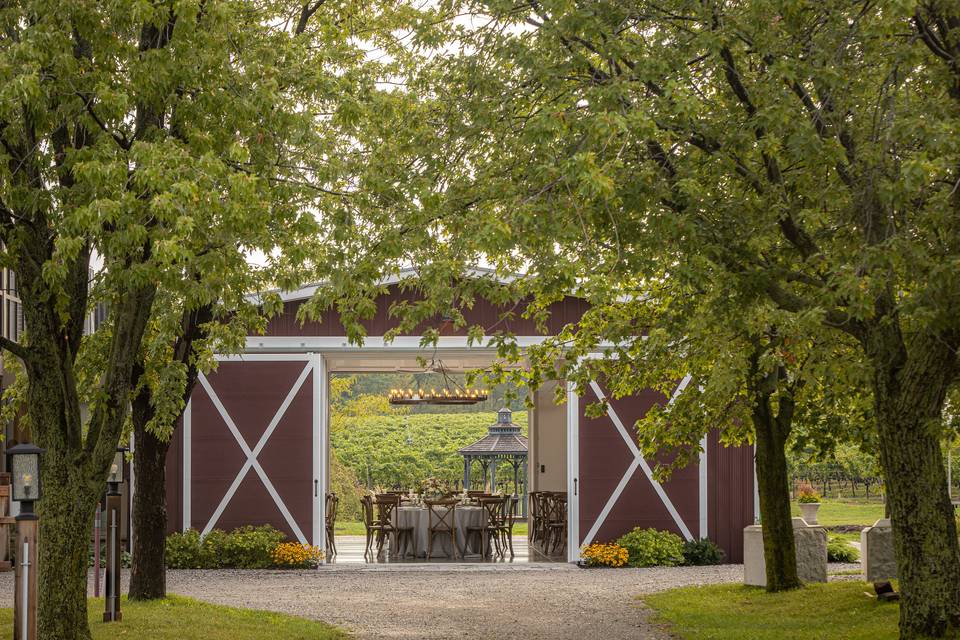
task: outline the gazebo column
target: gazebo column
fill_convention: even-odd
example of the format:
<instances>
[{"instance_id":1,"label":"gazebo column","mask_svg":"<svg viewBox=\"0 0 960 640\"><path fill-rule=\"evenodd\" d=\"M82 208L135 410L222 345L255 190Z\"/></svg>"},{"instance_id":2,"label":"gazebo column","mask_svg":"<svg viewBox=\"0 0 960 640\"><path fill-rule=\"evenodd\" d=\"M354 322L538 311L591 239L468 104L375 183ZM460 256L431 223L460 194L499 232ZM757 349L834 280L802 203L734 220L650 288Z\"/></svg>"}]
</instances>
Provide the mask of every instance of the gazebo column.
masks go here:
<instances>
[{"instance_id":1,"label":"gazebo column","mask_svg":"<svg viewBox=\"0 0 960 640\"><path fill-rule=\"evenodd\" d=\"M463 491L469 491L470 487L470 478L472 462L472 457L468 456L464 456L464 463L463 486Z\"/></svg>"},{"instance_id":2,"label":"gazebo column","mask_svg":"<svg viewBox=\"0 0 960 640\"><path fill-rule=\"evenodd\" d=\"M496 493L496 478L497 462L498 462L496 458L492 458L490 464L490 493Z\"/></svg>"}]
</instances>

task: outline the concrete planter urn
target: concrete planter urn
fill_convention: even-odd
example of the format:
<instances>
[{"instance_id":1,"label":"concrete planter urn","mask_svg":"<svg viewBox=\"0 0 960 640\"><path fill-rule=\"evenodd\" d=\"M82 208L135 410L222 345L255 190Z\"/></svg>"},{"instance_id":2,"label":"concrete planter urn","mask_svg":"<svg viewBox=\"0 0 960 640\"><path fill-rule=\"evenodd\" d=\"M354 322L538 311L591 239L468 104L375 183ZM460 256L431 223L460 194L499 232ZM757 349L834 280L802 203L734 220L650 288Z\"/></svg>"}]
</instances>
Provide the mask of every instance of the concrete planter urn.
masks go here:
<instances>
[{"instance_id":1,"label":"concrete planter urn","mask_svg":"<svg viewBox=\"0 0 960 640\"><path fill-rule=\"evenodd\" d=\"M808 502L799 504L803 520L809 525L813 526L818 524L817 514L821 504L820 502Z\"/></svg>"}]
</instances>

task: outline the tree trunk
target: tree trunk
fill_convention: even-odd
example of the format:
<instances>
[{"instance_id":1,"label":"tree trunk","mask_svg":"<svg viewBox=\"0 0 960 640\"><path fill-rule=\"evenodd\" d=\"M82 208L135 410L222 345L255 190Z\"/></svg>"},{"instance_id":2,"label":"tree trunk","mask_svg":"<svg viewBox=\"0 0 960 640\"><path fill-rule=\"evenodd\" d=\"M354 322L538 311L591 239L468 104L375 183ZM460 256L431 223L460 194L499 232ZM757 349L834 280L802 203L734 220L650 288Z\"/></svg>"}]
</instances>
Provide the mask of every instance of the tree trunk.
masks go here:
<instances>
[{"instance_id":1,"label":"tree trunk","mask_svg":"<svg viewBox=\"0 0 960 640\"><path fill-rule=\"evenodd\" d=\"M163 441L145 427L152 416L148 401L144 407L139 397L133 403L132 417L134 425L135 443L134 460L137 482L133 500L133 532L132 570L129 591L129 599L146 600L166 597L165 548L167 517L165 499L165 462L170 440Z\"/></svg>"},{"instance_id":2,"label":"tree trunk","mask_svg":"<svg viewBox=\"0 0 960 640\"><path fill-rule=\"evenodd\" d=\"M88 625L86 600L89 547L92 533L92 522L98 494L85 484L84 479L71 470L62 476L58 472L63 466L50 464L50 450L44 458L42 498L37 504L40 521L38 555L38 638L57 640L89 640L91 636Z\"/></svg>"},{"instance_id":3,"label":"tree trunk","mask_svg":"<svg viewBox=\"0 0 960 640\"><path fill-rule=\"evenodd\" d=\"M763 396L753 411L753 420L756 436L756 468L765 562L767 591L776 592L799 588L801 584L798 576L794 536L790 506L789 482L785 449L789 431L770 410L769 394L754 394ZM787 420L791 416L782 416Z\"/></svg>"},{"instance_id":4,"label":"tree trunk","mask_svg":"<svg viewBox=\"0 0 960 640\"><path fill-rule=\"evenodd\" d=\"M881 462L884 471L887 505L892 524L898 574L902 592L900 626L900 638L953 638L960 623L960 550L940 443L942 412L946 390L955 373L956 355L938 340L917 338L912 345L910 356L896 342L887 342L888 349L874 349L874 379Z\"/></svg>"},{"instance_id":5,"label":"tree trunk","mask_svg":"<svg viewBox=\"0 0 960 640\"><path fill-rule=\"evenodd\" d=\"M96 502L106 483L93 483L84 456L74 444L81 428L78 400L71 385L62 382L71 380L55 357L39 358L32 364L27 406L34 441L45 450L41 463L42 498L36 503L39 520L38 571L38 637L53 640L89 640L86 594L87 588L88 554Z\"/></svg>"},{"instance_id":6,"label":"tree trunk","mask_svg":"<svg viewBox=\"0 0 960 640\"><path fill-rule=\"evenodd\" d=\"M140 386L131 406L131 418L134 426L135 440L134 462L137 480L133 503L134 538L133 543L133 561L129 598L143 600L164 598L166 582L165 547L167 520L166 506L165 465L168 450L176 425L176 421L165 433L165 437L158 436L155 430L148 430L147 425L156 417L150 388L142 379L145 368L144 362L137 362L134 376ZM199 375L193 351L194 344L208 336L207 324L214 320L214 308L211 303L192 309L184 309L181 319L181 333L173 343L173 359L186 367L186 376L182 396L184 404L188 402Z\"/></svg>"}]
</instances>

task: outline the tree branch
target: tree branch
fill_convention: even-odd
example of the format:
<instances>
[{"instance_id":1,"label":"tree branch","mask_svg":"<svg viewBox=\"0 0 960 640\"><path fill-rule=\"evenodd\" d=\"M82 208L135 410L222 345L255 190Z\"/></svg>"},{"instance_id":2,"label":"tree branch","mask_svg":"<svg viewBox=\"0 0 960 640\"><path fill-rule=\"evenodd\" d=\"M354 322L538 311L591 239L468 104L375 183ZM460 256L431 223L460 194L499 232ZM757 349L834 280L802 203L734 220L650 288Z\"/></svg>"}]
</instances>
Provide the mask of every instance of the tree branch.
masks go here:
<instances>
[{"instance_id":1,"label":"tree branch","mask_svg":"<svg viewBox=\"0 0 960 640\"><path fill-rule=\"evenodd\" d=\"M30 361L30 353L27 348L3 336L0 336L0 349L4 349L22 360L26 361Z\"/></svg>"},{"instance_id":2,"label":"tree branch","mask_svg":"<svg viewBox=\"0 0 960 640\"><path fill-rule=\"evenodd\" d=\"M327 0L317 0L315 3L305 2L302 8L298 23L293 34L299 35L304 32L310 19L325 2Z\"/></svg>"}]
</instances>

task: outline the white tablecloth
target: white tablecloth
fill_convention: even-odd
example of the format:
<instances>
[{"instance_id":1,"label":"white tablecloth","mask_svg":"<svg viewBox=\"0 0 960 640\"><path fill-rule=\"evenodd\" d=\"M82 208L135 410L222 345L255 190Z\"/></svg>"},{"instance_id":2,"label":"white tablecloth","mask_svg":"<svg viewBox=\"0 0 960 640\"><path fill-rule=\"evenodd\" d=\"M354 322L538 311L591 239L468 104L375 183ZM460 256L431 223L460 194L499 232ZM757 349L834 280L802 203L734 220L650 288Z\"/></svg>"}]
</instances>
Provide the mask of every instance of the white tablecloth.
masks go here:
<instances>
[{"instance_id":1,"label":"white tablecloth","mask_svg":"<svg viewBox=\"0 0 960 640\"><path fill-rule=\"evenodd\" d=\"M429 530L429 515L427 507L402 506L395 510L393 522L397 528L413 528L413 544L414 552L417 557L425 557L427 553ZM483 527L485 522L485 513L482 507L457 505L454 516L458 551L458 556L465 547L468 527ZM431 557L451 557L450 539L449 535L435 535ZM479 551L468 549L468 553L476 553ZM405 553L409 553L409 549L401 549ZM401 548L393 551L400 552Z\"/></svg>"}]
</instances>

